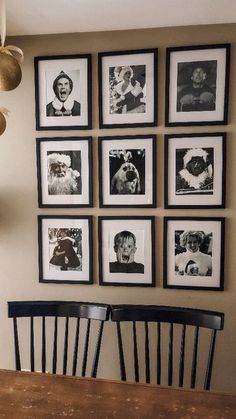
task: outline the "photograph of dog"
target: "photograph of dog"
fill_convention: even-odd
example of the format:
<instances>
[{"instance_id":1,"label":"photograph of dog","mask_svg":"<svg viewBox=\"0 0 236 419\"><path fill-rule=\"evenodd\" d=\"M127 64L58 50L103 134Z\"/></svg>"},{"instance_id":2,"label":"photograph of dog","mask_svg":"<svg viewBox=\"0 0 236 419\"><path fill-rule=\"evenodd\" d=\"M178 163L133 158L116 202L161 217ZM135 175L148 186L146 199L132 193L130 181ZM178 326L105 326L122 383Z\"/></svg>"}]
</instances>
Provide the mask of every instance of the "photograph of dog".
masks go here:
<instances>
[{"instance_id":1,"label":"photograph of dog","mask_svg":"<svg viewBox=\"0 0 236 419\"><path fill-rule=\"evenodd\" d=\"M124 194L128 195L133 194L145 194L145 150L139 149L132 149L128 150L110 150L109 154L110 166L110 194Z\"/></svg>"}]
</instances>

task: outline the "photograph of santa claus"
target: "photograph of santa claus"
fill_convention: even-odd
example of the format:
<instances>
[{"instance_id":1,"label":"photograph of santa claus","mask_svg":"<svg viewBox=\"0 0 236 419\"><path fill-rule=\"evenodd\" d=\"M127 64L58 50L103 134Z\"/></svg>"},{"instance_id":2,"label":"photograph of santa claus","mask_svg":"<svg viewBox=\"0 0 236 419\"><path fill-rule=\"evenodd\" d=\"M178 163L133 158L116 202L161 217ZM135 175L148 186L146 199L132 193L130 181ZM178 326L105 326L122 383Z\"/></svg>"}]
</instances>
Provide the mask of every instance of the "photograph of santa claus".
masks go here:
<instances>
[{"instance_id":1,"label":"photograph of santa claus","mask_svg":"<svg viewBox=\"0 0 236 419\"><path fill-rule=\"evenodd\" d=\"M48 182L48 195L67 195L80 194L82 193L81 174L81 151L79 150L77 151L47 152Z\"/></svg>"}]
</instances>

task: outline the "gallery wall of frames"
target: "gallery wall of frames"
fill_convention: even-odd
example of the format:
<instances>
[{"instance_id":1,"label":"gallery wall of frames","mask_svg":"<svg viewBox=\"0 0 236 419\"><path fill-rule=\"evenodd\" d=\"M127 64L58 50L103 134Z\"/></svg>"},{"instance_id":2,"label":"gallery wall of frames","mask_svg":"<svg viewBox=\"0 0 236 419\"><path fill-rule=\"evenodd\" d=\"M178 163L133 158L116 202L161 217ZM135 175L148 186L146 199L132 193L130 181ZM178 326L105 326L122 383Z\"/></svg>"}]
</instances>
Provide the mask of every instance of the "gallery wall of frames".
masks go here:
<instances>
[{"instance_id":1,"label":"gallery wall of frames","mask_svg":"<svg viewBox=\"0 0 236 419\"><path fill-rule=\"evenodd\" d=\"M55 215L38 215L39 271L39 281L43 283L93 284L93 239L99 242L99 284L103 286L133 286L156 287L155 246L155 215L142 215L142 208L156 209L157 144L158 140L156 134L135 134L136 127L158 127L158 48L136 50L101 52L97 54L99 92L97 100L99 104L99 128L103 130L98 137L98 174L93 172L92 164L93 140L91 136L73 136L41 137L36 140L38 195L38 208L55 208ZM163 288L224 291L224 255L225 217L214 217L214 208L224 209L226 204L226 133L217 131L180 133L179 127L227 125L228 121L228 105L230 62L230 44L216 44L212 45L185 46L166 49L165 127L176 127L175 133L166 134L164 140L164 206L165 210L163 234ZM90 54L77 55L49 56L35 57L36 131L88 130L92 129L92 60ZM92 238L93 217L89 215L56 215L56 208L93 208L93 188L94 178L99 184L99 208L113 208L113 216L99 215L97 236ZM119 208L138 208L140 215L119 216ZM107 129L119 128L119 135L107 136L102 133ZM168 209L182 209L181 216L169 216ZM212 209L212 217L201 216L201 209ZM199 217L188 216L187 209L198 209ZM133 135L126 135L125 128L133 128Z\"/></svg>"}]
</instances>

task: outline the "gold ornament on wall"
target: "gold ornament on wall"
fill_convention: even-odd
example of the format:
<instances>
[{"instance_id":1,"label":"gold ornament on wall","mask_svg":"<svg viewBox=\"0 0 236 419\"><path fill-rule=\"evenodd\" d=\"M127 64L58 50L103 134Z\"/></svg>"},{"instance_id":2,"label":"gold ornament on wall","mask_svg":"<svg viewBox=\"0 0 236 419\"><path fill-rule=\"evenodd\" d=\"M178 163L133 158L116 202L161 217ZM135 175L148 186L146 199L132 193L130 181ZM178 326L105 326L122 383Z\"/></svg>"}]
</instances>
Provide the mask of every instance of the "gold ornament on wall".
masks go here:
<instances>
[{"instance_id":1,"label":"gold ornament on wall","mask_svg":"<svg viewBox=\"0 0 236 419\"><path fill-rule=\"evenodd\" d=\"M0 54L0 91L7 91L15 89L20 83L22 78L22 74L20 65L23 61L23 53L21 49L13 45L4 46L5 42L6 34L6 13L5 0L0 0L0 33L1 37ZM4 108L0 108L0 136L5 131L6 125L6 120L4 115L7 115L8 110Z\"/></svg>"},{"instance_id":2,"label":"gold ornament on wall","mask_svg":"<svg viewBox=\"0 0 236 419\"><path fill-rule=\"evenodd\" d=\"M15 52L15 51L9 49L14 47L13 46L9 46L3 47L4 46L0 47L0 91L7 91L15 89L20 83L22 76L21 69L18 60L11 54Z\"/></svg>"},{"instance_id":3,"label":"gold ornament on wall","mask_svg":"<svg viewBox=\"0 0 236 419\"><path fill-rule=\"evenodd\" d=\"M0 134L1 136L4 132L6 128L6 122L5 115L7 116L9 111L6 108L0 107Z\"/></svg>"}]
</instances>

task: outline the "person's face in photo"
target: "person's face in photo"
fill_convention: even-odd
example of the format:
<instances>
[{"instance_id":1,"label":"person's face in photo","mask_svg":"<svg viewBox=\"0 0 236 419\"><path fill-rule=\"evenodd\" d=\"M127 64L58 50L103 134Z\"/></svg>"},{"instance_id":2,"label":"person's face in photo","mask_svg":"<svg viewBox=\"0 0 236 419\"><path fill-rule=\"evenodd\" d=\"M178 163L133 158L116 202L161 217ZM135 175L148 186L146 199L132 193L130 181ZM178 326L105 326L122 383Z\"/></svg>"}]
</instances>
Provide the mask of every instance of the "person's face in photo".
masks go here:
<instances>
[{"instance_id":1,"label":"person's face in photo","mask_svg":"<svg viewBox=\"0 0 236 419\"><path fill-rule=\"evenodd\" d=\"M189 236L187 240L186 247L187 250L193 253L197 252L199 249L199 245L197 237L192 235L193 236Z\"/></svg>"},{"instance_id":2,"label":"person's face in photo","mask_svg":"<svg viewBox=\"0 0 236 419\"><path fill-rule=\"evenodd\" d=\"M121 238L118 243L114 248L115 251L117 255L117 261L121 263L130 263L134 262L134 257L136 250L136 249L133 238L131 237L127 237L129 238Z\"/></svg>"},{"instance_id":3,"label":"person's face in photo","mask_svg":"<svg viewBox=\"0 0 236 419\"><path fill-rule=\"evenodd\" d=\"M205 164L203 158L199 156L195 156L194 158L193 156L189 163L186 166L186 167L190 174L197 176L203 172L205 168Z\"/></svg>"},{"instance_id":4,"label":"person's face in photo","mask_svg":"<svg viewBox=\"0 0 236 419\"><path fill-rule=\"evenodd\" d=\"M61 162L56 162L58 163L52 163L51 166L51 171L54 175L56 177L65 177L68 168L65 163Z\"/></svg>"},{"instance_id":5,"label":"person's face in photo","mask_svg":"<svg viewBox=\"0 0 236 419\"><path fill-rule=\"evenodd\" d=\"M130 80L131 76L131 72L129 71L127 71L125 72L123 77L124 81L128 82Z\"/></svg>"},{"instance_id":6,"label":"person's face in photo","mask_svg":"<svg viewBox=\"0 0 236 419\"><path fill-rule=\"evenodd\" d=\"M203 84L206 78L206 72L200 67L194 69L191 79L193 81L193 85L199 85Z\"/></svg>"},{"instance_id":7,"label":"person's face in photo","mask_svg":"<svg viewBox=\"0 0 236 419\"><path fill-rule=\"evenodd\" d=\"M68 99L70 92L71 94L70 84L68 79L64 77L63 77L58 80L56 88L56 95L58 99L62 102L64 102Z\"/></svg>"}]
</instances>

